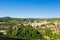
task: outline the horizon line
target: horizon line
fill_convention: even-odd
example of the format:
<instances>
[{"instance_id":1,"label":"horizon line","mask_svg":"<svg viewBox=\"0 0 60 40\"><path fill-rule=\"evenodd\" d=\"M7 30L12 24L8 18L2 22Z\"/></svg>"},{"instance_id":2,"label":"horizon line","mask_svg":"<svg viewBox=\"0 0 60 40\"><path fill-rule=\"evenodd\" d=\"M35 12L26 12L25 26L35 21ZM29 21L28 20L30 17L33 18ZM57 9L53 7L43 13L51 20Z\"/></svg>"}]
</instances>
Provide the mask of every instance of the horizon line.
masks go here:
<instances>
[{"instance_id":1,"label":"horizon line","mask_svg":"<svg viewBox=\"0 0 60 40\"><path fill-rule=\"evenodd\" d=\"M42 19L49 18L60 18L60 17L15 17L7 16L4 16L0 17L0 18L5 17L16 18L44 18Z\"/></svg>"}]
</instances>

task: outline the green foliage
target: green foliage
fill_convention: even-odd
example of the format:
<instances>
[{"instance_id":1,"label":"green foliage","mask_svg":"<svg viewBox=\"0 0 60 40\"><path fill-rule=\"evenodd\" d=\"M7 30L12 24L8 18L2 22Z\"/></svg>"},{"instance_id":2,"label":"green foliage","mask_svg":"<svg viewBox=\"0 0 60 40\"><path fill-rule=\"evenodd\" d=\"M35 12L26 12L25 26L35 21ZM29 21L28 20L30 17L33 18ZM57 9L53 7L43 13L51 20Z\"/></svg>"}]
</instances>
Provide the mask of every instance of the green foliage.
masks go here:
<instances>
[{"instance_id":1,"label":"green foliage","mask_svg":"<svg viewBox=\"0 0 60 40\"><path fill-rule=\"evenodd\" d=\"M41 27L46 27L46 25L44 24L42 24Z\"/></svg>"},{"instance_id":2,"label":"green foliage","mask_svg":"<svg viewBox=\"0 0 60 40\"><path fill-rule=\"evenodd\" d=\"M45 35L51 37L53 35L51 30L47 29L46 28Z\"/></svg>"},{"instance_id":3,"label":"green foliage","mask_svg":"<svg viewBox=\"0 0 60 40\"><path fill-rule=\"evenodd\" d=\"M49 37L50 37L51 40L55 40L60 39L60 33L58 34L55 33L54 35L52 32L52 30L48 29L47 28L44 34L45 35Z\"/></svg>"},{"instance_id":4,"label":"green foliage","mask_svg":"<svg viewBox=\"0 0 60 40\"><path fill-rule=\"evenodd\" d=\"M17 31L16 29L12 29L12 27L9 28L7 34L7 36L11 37L15 37L25 39L42 39L40 40L44 39L42 38L42 34L40 33L36 30L30 25L25 26L22 24L21 23L20 27L17 28Z\"/></svg>"},{"instance_id":5,"label":"green foliage","mask_svg":"<svg viewBox=\"0 0 60 40\"><path fill-rule=\"evenodd\" d=\"M13 31L12 26L9 26L8 30L7 31L7 36L9 37L13 37L12 34Z\"/></svg>"}]
</instances>

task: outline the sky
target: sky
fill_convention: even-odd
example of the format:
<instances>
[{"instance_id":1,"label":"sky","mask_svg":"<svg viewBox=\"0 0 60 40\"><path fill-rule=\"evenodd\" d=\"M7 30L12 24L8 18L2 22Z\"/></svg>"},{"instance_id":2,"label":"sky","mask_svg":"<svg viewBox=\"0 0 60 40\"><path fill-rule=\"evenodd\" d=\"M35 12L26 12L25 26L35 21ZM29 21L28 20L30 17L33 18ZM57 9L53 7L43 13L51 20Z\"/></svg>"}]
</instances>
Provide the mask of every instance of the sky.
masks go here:
<instances>
[{"instance_id":1,"label":"sky","mask_svg":"<svg viewBox=\"0 0 60 40\"><path fill-rule=\"evenodd\" d=\"M10 17L23 18L60 18L60 0L0 0L0 17L8 17L6 16Z\"/></svg>"}]
</instances>

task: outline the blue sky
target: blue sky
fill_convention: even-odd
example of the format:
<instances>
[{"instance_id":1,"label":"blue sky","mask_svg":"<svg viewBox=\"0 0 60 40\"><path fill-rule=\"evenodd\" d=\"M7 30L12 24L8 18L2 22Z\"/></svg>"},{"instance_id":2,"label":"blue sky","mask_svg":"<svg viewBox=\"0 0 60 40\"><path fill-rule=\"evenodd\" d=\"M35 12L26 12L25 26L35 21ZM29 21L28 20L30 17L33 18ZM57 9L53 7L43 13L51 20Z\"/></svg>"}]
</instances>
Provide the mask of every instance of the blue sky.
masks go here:
<instances>
[{"instance_id":1,"label":"blue sky","mask_svg":"<svg viewBox=\"0 0 60 40\"><path fill-rule=\"evenodd\" d=\"M0 17L4 17L7 16L11 17L24 18L60 18L60 0L0 0Z\"/></svg>"}]
</instances>

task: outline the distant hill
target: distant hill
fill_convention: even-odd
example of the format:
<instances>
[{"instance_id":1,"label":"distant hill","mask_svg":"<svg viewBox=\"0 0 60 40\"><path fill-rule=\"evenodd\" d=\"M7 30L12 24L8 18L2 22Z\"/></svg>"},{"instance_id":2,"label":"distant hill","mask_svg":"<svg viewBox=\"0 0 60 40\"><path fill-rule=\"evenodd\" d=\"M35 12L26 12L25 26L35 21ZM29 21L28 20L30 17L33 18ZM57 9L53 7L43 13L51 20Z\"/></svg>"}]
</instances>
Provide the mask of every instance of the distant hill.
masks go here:
<instances>
[{"instance_id":1,"label":"distant hill","mask_svg":"<svg viewBox=\"0 0 60 40\"><path fill-rule=\"evenodd\" d=\"M5 17L0 17L0 22L7 22L11 20L19 20L26 21L37 20L60 20L60 18L17 18Z\"/></svg>"}]
</instances>

